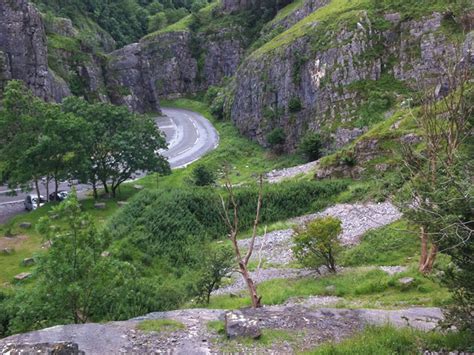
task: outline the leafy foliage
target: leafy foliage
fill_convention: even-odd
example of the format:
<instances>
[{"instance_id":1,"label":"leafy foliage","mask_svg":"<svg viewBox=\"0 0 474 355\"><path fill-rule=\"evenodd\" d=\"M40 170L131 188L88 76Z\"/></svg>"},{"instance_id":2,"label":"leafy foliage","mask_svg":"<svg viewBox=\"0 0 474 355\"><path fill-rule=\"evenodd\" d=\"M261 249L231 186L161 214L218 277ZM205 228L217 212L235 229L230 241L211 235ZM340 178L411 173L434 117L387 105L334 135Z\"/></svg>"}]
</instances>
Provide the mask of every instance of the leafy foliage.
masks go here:
<instances>
[{"instance_id":1,"label":"leafy foliage","mask_svg":"<svg viewBox=\"0 0 474 355\"><path fill-rule=\"evenodd\" d=\"M17 332L46 327L54 324L77 323L114 319L125 319L154 310L177 306L181 300L178 288L170 289L159 284L158 280L142 279L136 268L128 263L119 261L114 258L100 255L109 245L107 236L98 231L90 216L81 212L80 206L74 193L68 199L52 210L55 220L45 216L40 222L39 229L46 239L52 240L49 252L41 256L35 276L37 283L35 287L27 287L19 289L16 294L6 301L5 310L9 318L7 326L9 332Z\"/></svg>"},{"instance_id":2,"label":"leafy foliage","mask_svg":"<svg viewBox=\"0 0 474 355\"><path fill-rule=\"evenodd\" d=\"M169 165L165 158L155 152L166 147L166 141L151 118L130 113L125 107L119 107L108 104L88 104L85 100L73 97L67 98L62 105L50 104L33 97L30 91L19 81L10 81L7 86L0 115L0 138L2 158L1 177L10 187L27 186L32 180L39 196L38 182L44 176L48 182L52 179L56 182L56 190L59 181L68 178L75 178L92 184L97 197L97 181L101 182L108 194L110 183L111 191L114 196L119 186L138 170L162 173L170 173Z\"/></svg>"},{"instance_id":3,"label":"leafy foliage","mask_svg":"<svg viewBox=\"0 0 474 355\"><path fill-rule=\"evenodd\" d=\"M305 266L317 269L324 264L331 272L336 272L336 263L335 259L342 250L338 237L342 233L341 221L336 218L330 216L326 217L317 218L306 225L304 229L298 228L295 229L294 241L295 245L293 249L296 258Z\"/></svg>"},{"instance_id":4,"label":"leafy foliage","mask_svg":"<svg viewBox=\"0 0 474 355\"><path fill-rule=\"evenodd\" d=\"M212 185L215 183L216 179L215 173L211 170L210 166L202 165L203 164L199 165L195 168L194 169L192 174L193 182L196 186L207 186Z\"/></svg>"},{"instance_id":5,"label":"leafy foliage","mask_svg":"<svg viewBox=\"0 0 474 355\"><path fill-rule=\"evenodd\" d=\"M211 292L217 290L220 286L223 278L229 274L233 269L233 263L234 255L233 251L230 247L218 245L209 247L205 252L201 267L201 271L197 285L198 295L198 299L202 302L209 304Z\"/></svg>"},{"instance_id":6,"label":"leafy foliage","mask_svg":"<svg viewBox=\"0 0 474 355\"><path fill-rule=\"evenodd\" d=\"M299 97L292 97L289 102L288 107L289 111L293 113L295 113L301 111L303 107L302 106L301 99L300 101Z\"/></svg>"},{"instance_id":7,"label":"leafy foliage","mask_svg":"<svg viewBox=\"0 0 474 355\"><path fill-rule=\"evenodd\" d=\"M45 12L51 12L58 16L66 17L70 18L79 29L87 26L88 21L92 20L113 37L119 46L123 46L136 41L148 33L148 30L155 30L164 27L165 24L173 24L189 14L189 10L195 10L208 3L204 0L168 0L164 1L152 0L118 0L112 1L90 0L33 0Z\"/></svg>"},{"instance_id":8,"label":"leafy foliage","mask_svg":"<svg viewBox=\"0 0 474 355\"><path fill-rule=\"evenodd\" d=\"M98 180L102 183L107 194L109 191L108 182L109 180L113 197L120 185L127 180L137 171L148 171L166 174L170 172L169 165L165 158L156 152L167 147L165 140L155 123L151 118L130 113L127 108L102 103L90 104L79 98L72 97L64 100L63 110L82 118L87 121L87 126L91 133L88 140L84 145L87 151L84 172L88 181L95 187Z\"/></svg>"},{"instance_id":9,"label":"leafy foliage","mask_svg":"<svg viewBox=\"0 0 474 355\"><path fill-rule=\"evenodd\" d=\"M312 161L316 160L320 158L322 145L322 139L320 134L312 132L308 132L301 140L298 146L298 151L305 156L308 161Z\"/></svg>"},{"instance_id":10,"label":"leafy foliage","mask_svg":"<svg viewBox=\"0 0 474 355\"><path fill-rule=\"evenodd\" d=\"M266 138L268 143L274 152L278 153L278 154L282 152L284 144L285 144L286 140L286 134L282 128L279 127L274 129L269 133L267 134Z\"/></svg>"}]
</instances>

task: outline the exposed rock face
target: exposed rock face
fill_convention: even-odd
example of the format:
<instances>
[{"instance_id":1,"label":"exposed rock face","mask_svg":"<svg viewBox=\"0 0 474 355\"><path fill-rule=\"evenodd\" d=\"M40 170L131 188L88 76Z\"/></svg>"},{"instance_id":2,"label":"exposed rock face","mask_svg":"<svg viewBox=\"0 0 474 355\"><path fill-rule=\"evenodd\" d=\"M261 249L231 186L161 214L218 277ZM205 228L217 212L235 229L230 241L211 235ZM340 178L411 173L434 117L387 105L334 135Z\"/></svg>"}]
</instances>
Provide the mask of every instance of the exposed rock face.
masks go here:
<instances>
[{"instance_id":1,"label":"exposed rock face","mask_svg":"<svg viewBox=\"0 0 474 355\"><path fill-rule=\"evenodd\" d=\"M368 64L361 66L357 59L373 46L368 19L360 19L364 26L350 32L341 30L336 39L337 45L323 51L313 53L309 37L302 37L286 47L270 53L251 56L240 68L237 74L234 99L230 114L233 121L242 133L264 145L266 141L265 137L268 132L277 127L283 127L287 135L287 148L292 149L301 136L309 129L315 131L319 130L324 119L335 120L336 112L344 118L354 112L357 103L355 92L337 90L333 88L346 86L355 81L367 79L374 80L380 77L383 65L378 58ZM289 112L289 104L292 99L300 100L302 110L298 112Z\"/></svg>"},{"instance_id":2,"label":"exposed rock face","mask_svg":"<svg viewBox=\"0 0 474 355\"><path fill-rule=\"evenodd\" d=\"M48 69L46 36L42 20L37 10L25 0L8 1L0 1L0 90L4 87L7 80L16 79L24 81L34 94L46 100L60 100L69 94L69 89L62 81L54 76Z\"/></svg>"},{"instance_id":3,"label":"exposed rock face","mask_svg":"<svg viewBox=\"0 0 474 355\"><path fill-rule=\"evenodd\" d=\"M78 345L74 343L66 342L64 343L49 343L27 344L9 344L1 349L4 354L16 355L25 354L39 354L62 355L84 355L85 353L79 350Z\"/></svg>"},{"instance_id":4,"label":"exposed rock face","mask_svg":"<svg viewBox=\"0 0 474 355\"><path fill-rule=\"evenodd\" d=\"M423 19L402 22L398 14L388 14L386 20L393 25L389 30L377 30L368 16L362 12L356 26L346 26L329 33L328 42L315 42L315 38L323 37L327 34L323 24L317 22L308 24L304 35L291 42L266 51L258 50L247 58L239 68L233 90L233 96L228 104L230 117L242 133L266 146L266 135L276 127L283 127L287 137L286 150L293 150L302 135L309 130L318 131L325 127L350 123L358 118L357 110L364 100L351 85L363 80L378 80L384 72L409 85L413 78L417 78L416 86L425 79L434 78L441 72L436 58L452 55L454 49L440 29L443 15L436 13ZM301 104L302 110L291 110L290 103L296 100Z\"/></svg>"},{"instance_id":5,"label":"exposed rock face","mask_svg":"<svg viewBox=\"0 0 474 355\"><path fill-rule=\"evenodd\" d=\"M102 324L83 324L59 326L24 334L19 334L0 340L0 353L8 353L8 350L39 349L41 354L48 353L50 346L71 346L69 354L123 354L226 354L230 352L227 342L223 342L217 332L209 329L207 322L221 320L225 317L226 310L193 309L164 312L157 312L127 321ZM265 353L280 354L290 354L308 351L325 342L343 340L372 324L381 325L390 324L396 327L405 327L409 326L422 330L433 330L444 316L440 308L413 308L394 310L322 308L319 300L311 297L284 305L268 306L257 309L248 308L237 311L249 322L257 322L263 333L268 330L277 330L296 335L291 341L275 339L272 344L265 344L264 348L257 342L236 338L231 353L248 354ZM172 319L183 324L185 329L169 332L143 332L135 328L139 321L152 319Z\"/></svg>"},{"instance_id":6,"label":"exposed rock face","mask_svg":"<svg viewBox=\"0 0 474 355\"><path fill-rule=\"evenodd\" d=\"M258 325L258 321L255 319L250 319L244 316L244 314L240 311L234 311L226 313L225 318L225 326L227 337L230 339L234 339L240 337L252 338L255 339L260 337L262 333Z\"/></svg>"},{"instance_id":7,"label":"exposed rock face","mask_svg":"<svg viewBox=\"0 0 474 355\"><path fill-rule=\"evenodd\" d=\"M240 41L222 33L207 37L205 41L195 37L188 31L179 31L160 34L152 38L145 39L139 43L132 44L112 53L107 68L107 81L112 102L126 105L135 111L142 112L159 110L158 98L162 97L171 98L206 89L210 85L218 84L226 76L230 76L234 74L243 54L243 48ZM196 44L203 45L196 50Z\"/></svg>"},{"instance_id":8,"label":"exposed rock face","mask_svg":"<svg viewBox=\"0 0 474 355\"><path fill-rule=\"evenodd\" d=\"M152 111L159 111L158 97L149 72L149 62L142 60L140 44L136 43L125 47L117 51L112 53L112 57L108 64L107 71L107 85L111 100L114 104L122 104L137 112Z\"/></svg>"}]
</instances>

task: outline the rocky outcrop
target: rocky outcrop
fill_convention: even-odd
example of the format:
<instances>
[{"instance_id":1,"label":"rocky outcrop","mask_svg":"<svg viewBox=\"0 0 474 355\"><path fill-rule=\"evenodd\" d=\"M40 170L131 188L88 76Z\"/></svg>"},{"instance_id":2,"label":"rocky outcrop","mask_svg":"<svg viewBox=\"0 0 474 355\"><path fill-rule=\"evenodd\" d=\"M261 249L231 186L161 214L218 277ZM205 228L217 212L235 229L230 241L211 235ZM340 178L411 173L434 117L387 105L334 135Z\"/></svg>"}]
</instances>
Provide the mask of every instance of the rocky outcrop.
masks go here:
<instances>
[{"instance_id":1,"label":"rocky outcrop","mask_svg":"<svg viewBox=\"0 0 474 355\"><path fill-rule=\"evenodd\" d=\"M361 11L355 25L342 25L338 28L327 29L326 23L306 21L305 27L299 28L303 35L295 36L296 31L293 27L287 36L296 38L282 44L275 41L259 49L249 56L239 68L233 88L233 95L227 104L228 114L241 132L263 145L267 145L266 135L277 127L282 127L286 134L286 150L293 150L302 136L308 131L330 130L338 126L351 127L352 123L359 118L357 109L365 102L363 96L358 92L357 83L380 79L383 73L403 82L407 85L419 86L425 79L427 83L440 73L437 58L452 55L454 48L441 30L443 17L439 12L418 20L403 21L398 14L387 14L386 21L390 28L376 26L368 14ZM354 132L354 139L360 132Z\"/></svg>"},{"instance_id":2,"label":"rocky outcrop","mask_svg":"<svg viewBox=\"0 0 474 355\"><path fill-rule=\"evenodd\" d=\"M112 53L107 68L107 84L112 102L126 105L135 111L142 112L159 110L158 99L175 97L204 90L211 85L219 84L223 78L234 74L241 60L243 53L243 48L241 42L224 32L202 38L187 31L178 31L159 34L152 37L146 38L139 43L132 44Z\"/></svg>"},{"instance_id":3,"label":"rocky outcrop","mask_svg":"<svg viewBox=\"0 0 474 355\"><path fill-rule=\"evenodd\" d=\"M2 349L2 353L11 355L30 354L70 355L85 355L85 353L79 349L77 344L69 342L63 343L49 343L27 344L8 344Z\"/></svg>"},{"instance_id":4,"label":"rocky outcrop","mask_svg":"<svg viewBox=\"0 0 474 355\"><path fill-rule=\"evenodd\" d=\"M37 10L26 0L6 1L0 1L0 90L4 87L7 80L16 79L24 81L34 94L46 100L59 100L70 94L67 85L48 70L46 35L41 17Z\"/></svg>"},{"instance_id":5,"label":"rocky outcrop","mask_svg":"<svg viewBox=\"0 0 474 355\"><path fill-rule=\"evenodd\" d=\"M411 327L426 331L434 329L444 317L440 308L411 308L394 310L323 308L312 299L303 299L296 305L284 305L268 306L256 309L249 308L238 311L239 319L245 319L246 324L257 324L264 335L266 331L276 330L289 336L279 339L275 337L270 344L262 344L244 339L236 338L229 349L229 341L224 341L218 331L208 325L221 323L227 311L206 309L188 309L166 312L157 312L127 321L98 324L93 323L59 326L29 333L16 335L0 340L0 353L7 353L12 350L31 349L51 349L51 346L62 346L65 350L69 348L68 354L78 354L82 353L95 355L124 353L129 354L225 354L231 353L253 354L257 353L292 354L311 350L325 342L340 341L354 335L369 325L383 325L390 324L396 327ZM184 329L175 331L145 332L136 328L141 320L171 319L182 324Z\"/></svg>"}]
</instances>

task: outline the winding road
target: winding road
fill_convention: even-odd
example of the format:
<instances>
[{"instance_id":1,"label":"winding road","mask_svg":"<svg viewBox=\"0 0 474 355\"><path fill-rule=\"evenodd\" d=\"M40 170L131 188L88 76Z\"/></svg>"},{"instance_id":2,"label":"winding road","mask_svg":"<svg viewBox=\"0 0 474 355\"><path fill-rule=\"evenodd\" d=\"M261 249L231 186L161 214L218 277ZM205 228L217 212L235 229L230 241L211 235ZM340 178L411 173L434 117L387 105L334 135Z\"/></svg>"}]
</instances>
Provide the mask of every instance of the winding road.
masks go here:
<instances>
[{"instance_id":1,"label":"winding road","mask_svg":"<svg viewBox=\"0 0 474 355\"><path fill-rule=\"evenodd\" d=\"M188 110L171 108L162 108L163 115L155 119L157 125L165 134L169 149L159 152L169 159L168 160L172 169L182 168L197 160L208 152L216 148L219 142L219 136L217 132L210 122L200 114ZM9 190L6 186L0 185L0 224L5 222L10 218L24 211L23 201L27 194L18 190L16 195L12 196L8 194ZM90 185L80 184L76 186L77 191L83 193L91 189ZM69 190L71 187L67 181L60 184L60 190ZM45 183L40 188L43 195L47 194L46 193ZM146 174L136 174L133 179L140 178ZM52 183L49 191L53 190Z\"/></svg>"}]
</instances>

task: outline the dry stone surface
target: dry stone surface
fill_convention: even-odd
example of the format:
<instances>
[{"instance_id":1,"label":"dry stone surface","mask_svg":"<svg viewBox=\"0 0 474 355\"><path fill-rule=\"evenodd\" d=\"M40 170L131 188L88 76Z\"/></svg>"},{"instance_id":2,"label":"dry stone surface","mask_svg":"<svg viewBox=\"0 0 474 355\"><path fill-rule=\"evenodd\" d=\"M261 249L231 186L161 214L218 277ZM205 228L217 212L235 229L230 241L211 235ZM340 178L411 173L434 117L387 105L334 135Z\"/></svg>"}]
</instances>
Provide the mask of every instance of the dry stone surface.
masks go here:
<instances>
[{"instance_id":1,"label":"dry stone surface","mask_svg":"<svg viewBox=\"0 0 474 355\"><path fill-rule=\"evenodd\" d=\"M302 225L318 217L331 216L339 218L342 222L343 231L340 240L345 245L353 245L358 243L361 236L371 229L379 228L387 225L401 218L401 214L394 205L389 202L382 203L356 204L339 204L328 208L322 212L295 218L290 221L297 225ZM293 229L288 229L271 232L256 238L254 253L251 260L256 260L263 259L267 264L276 265L287 264L293 260L292 251L292 239ZM250 243L250 239L239 240L239 245L243 248L248 248Z\"/></svg>"}]
</instances>

